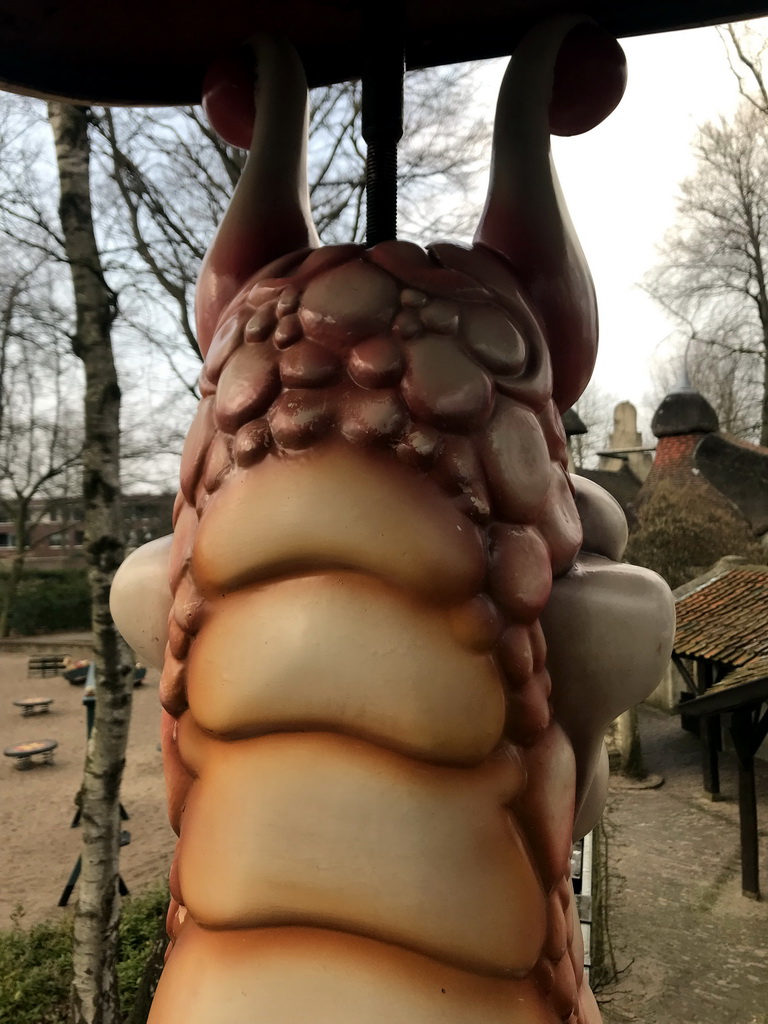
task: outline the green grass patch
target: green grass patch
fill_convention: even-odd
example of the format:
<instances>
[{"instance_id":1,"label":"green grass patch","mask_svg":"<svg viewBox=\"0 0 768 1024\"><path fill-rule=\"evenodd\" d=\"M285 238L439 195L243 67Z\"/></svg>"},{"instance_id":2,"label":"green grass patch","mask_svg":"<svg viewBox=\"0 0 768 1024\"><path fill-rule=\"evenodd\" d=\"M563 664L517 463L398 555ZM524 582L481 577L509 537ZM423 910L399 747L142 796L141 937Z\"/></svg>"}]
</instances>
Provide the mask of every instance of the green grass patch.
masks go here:
<instances>
[{"instance_id":1,"label":"green grass patch","mask_svg":"<svg viewBox=\"0 0 768 1024\"><path fill-rule=\"evenodd\" d=\"M67 1024L69 1017L69 993L72 976L72 917L34 925L27 929L23 927L23 912L19 909L14 916L14 927L0 933L0 1024ZM145 968L156 945L168 905L167 885L162 884L136 897L123 900L118 956L118 974L123 1020L136 1019L133 1010L138 991L148 983Z\"/></svg>"}]
</instances>

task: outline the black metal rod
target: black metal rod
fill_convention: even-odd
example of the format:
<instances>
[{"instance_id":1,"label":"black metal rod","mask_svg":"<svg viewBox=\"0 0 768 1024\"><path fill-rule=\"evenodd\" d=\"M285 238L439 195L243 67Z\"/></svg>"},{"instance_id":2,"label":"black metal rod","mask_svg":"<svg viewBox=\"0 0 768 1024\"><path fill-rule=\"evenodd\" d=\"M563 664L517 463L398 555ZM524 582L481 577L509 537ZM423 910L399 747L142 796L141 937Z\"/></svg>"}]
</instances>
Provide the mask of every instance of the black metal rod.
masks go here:
<instances>
[{"instance_id":1,"label":"black metal rod","mask_svg":"<svg viewBox=\"0 0 768 1024\"><path fill-rule=\"evenodd\" d=\"M77 860L61 895L58 902L58 907L66 907L81 872L81 858L79 855Z\"/></svg>"},{"instance_id":2,"label":"black metal rod","mask_svg":"<svg viewBox=\"0 0 768 1024\"><path fill-rule=\"evenodd\" d=\"M366 230L368 247L397 237L397 145L403 133L403 87L405 64L403 33L404 5L402 0L392 3L368 0L363 9L363 36L367 43L366 68L362 78L362 133L367 146L366 175Z\"/></svg>"},{"instance_id":3,"label":"black metal rod","mask_svg":"<svg viewBox=\"0 0 768 1024\"><path fill-rule=\"evenodd\" d=\"M66 907L79 877L83 858L79 855L58 902L58 906ZM89 740L94 725L96 697L94 693L87 693L82 697L82 702L86 709L86 719L87 737ZM71 823L72 828L79 827L82 813L79 805ZM121 896L129 895L129 890L120 874L119 879L119 891ZM129 815L120 801L119 806L120 821L129 820ZM127 845L130 840L130 834L122 830L120 838L120 846Z\"/></svg>"}]
</instances>

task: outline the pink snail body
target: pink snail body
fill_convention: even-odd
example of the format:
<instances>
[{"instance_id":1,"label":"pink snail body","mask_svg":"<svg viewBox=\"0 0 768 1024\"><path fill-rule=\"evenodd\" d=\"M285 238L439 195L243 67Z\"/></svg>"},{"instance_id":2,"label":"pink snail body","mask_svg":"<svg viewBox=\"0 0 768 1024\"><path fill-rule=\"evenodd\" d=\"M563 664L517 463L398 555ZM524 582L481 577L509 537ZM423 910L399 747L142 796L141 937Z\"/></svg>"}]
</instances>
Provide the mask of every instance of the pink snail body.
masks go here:
<instances>
[{"instance_id":1,"label":"pink snail body","mask_svg":"<svg viewBox=\"0 0 768 1024\"><path fill-rule=\"evenodd\" d=\"M150 1021L225 1024L248 1020L284 1024L409 1021L415 1024L599 1024L600 1014L583 976L584 953L569 875L572 836L591 827L600 811L604 777L598 765L604 725L653 686L671 642L670 597L656 576L616 564L626 535L620 511L596 488L573 491L560 415L589 377L596 338L594 297L548 166L548 113L555 57L578 19L561 19L531 32L514 58L500 100L489 200L473 248L400 242L318 249L303 196L302 142L306 92L296 58L282 46L262 41L257 50L259 97L250 161L203 271L197 302L201 344L206 352L199 408L184 448L173 542L132 556L115 585L114 612L130 642L151 657L157 617L136 614L137 602L170 608L161 692L170 820L180 838L171 873L170 950ZM631 606L636 619L618 654L625 692L615 678L615 654L598 650ZM529 197L530 169L546 167ZM513 186L500 179L511 161Z\"/></svg>"}]
</instances>

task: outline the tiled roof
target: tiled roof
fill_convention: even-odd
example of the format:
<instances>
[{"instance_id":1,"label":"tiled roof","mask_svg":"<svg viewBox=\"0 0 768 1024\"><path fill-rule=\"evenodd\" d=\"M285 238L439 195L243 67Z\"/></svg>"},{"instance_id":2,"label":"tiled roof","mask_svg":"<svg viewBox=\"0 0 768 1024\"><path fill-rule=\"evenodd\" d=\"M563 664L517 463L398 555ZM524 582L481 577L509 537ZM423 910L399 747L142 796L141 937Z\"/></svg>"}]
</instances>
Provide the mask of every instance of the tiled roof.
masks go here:
<instances>
[{"instance_id":1,"label":"tiled roof","mask_svg":"<svg viewBox=\"0 0 768 1024\"><path fill-rule=\"evenodd\" d=\"M746 540L751 532L743 514L731 500L694 468L694 455L703 435L699 434L668 436L659 438L652 467L631 505L631 510L642 521L644 507L661 488L668 488L669 498L681 508L692 505L712 505L726 513L732 520L743 524Z\"/></svg>"},{"instance_id":2,"label":"tiled roof","mask_svg":"<svg viewBox=\"0 0 768 1024\"><path fill-rule=\"evenodd\" d=\"M768 566L746 566L732 569L708 580L676 601L677 623L674 650L680 655L706 658L738 667L768 654Z\"/></svg>"},{"instance_id":3,"label":"tiled roof","mask_svg":"<svg viewBox=\"0 0 768 1024\"><path fill-rule=\"evenodd\" d=\"M658 439L667 436L699 434L717 431L719 426L717 415L708 401L698 392L686 385L667 395L656 410L651 423L651 430Z\"/></svg>"},{"instance_id":4,"label":"tiled roof","mask_svg":"<svg viewBox=\"0 0 768 1024\"><path fill-rule=\"evenodd\" d=\"M768 677L768 655L756 658L739 668L729 673L718 683L709 689L724 689L729 687L751 682Z\"/></svg>"},{"instance_id":5,"label":"tiled roof","mask_svg":"<svg viewBox=\"0 0 768 1024\"><path fill-rule=\"evenodd\" d=\"M753 445L746 442L717 434L709 434L702 439L695 451L694 462L706 479L738 506L749 521L758 536L768 532L768 447Z\"/></svg>"}]
</instances>

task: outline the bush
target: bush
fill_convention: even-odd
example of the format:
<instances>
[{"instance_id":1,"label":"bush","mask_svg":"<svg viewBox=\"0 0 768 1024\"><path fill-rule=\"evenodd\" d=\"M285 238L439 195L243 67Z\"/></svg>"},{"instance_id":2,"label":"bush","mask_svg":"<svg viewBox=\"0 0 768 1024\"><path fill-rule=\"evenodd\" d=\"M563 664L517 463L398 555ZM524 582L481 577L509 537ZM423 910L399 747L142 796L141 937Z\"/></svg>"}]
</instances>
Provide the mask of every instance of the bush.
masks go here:
<instances>
[{"instance_id":1,"label":"bush","mask_svg":"<svg viewBox=\"0 0 768 1024\"><path fill-rule=\"evenodd\" d=\"M69 992L72 975L72 935L71 918L55 922L51 921L36 925L26 931L17 925L10 931L0 933L0 1024L67 1024Z\"/></svg>"},{"instance_id":2,"label":"bush","mask_svg":"<svg viewBox=\"0 0 768 1024\"><path fill-rule=\"evenodd\" d=\"M120 992L120 1002L124 1020L137 1019L132 1011L137 998L148 1009L162 966L162 956L165 946L165 922L169 899L168 884L162 884L138 897L123 902L121 917L117 968ZM146 1020L146 1013L140 1016L142 1020Z\"/></svg>"},{"instance_id":3,"label":"bush","mask_svg":"<svg viewBox=\"0 0 768 1024\"><path fill-rule=\"evenodd\" d=\"M660 574L673 589L697 577L726 555L740 556L758 564L766 562L766 552L755 539L742 515L724 498L708 486L703 486L699 477L681 486L665 480L659 483L637 513L638 522L631 533L625 555L626 561L649 568Z\"/></svg>"},{"instance_id":4,"label":"bush","mask_svg":"<svg viewBox=\"0 0 768 1024\"><path fill-rule=\"evenodd\" d=\"M90 595L86 569L78 568L58 571L29 569L22 578L10 612L9 629L11 635L29 636L42 633L75 630L86 630L91 628ZM0 574L0 592L5 591L6 579Z\"/></svg>"},{"instance_id":5,"label":"bush","mask_svg":"<svg viewBox=\"0 0 768 1024\"><path fill-rule=\"evenodd\" d=\"M22 913L19 909L16 914L14 928L0 933L0 1024L67 1024L69 1017L69 995L72 976L72 917L37 924L27 930L21 927ZM123 902L119 937L118 960L118 976L123 1020L127 1021L131 1015L137 992L144 980L145 966L157 943L157 937L165 917L168 900L167 886L159 885L146 893Z\"/></svg>"}]
</instances>

